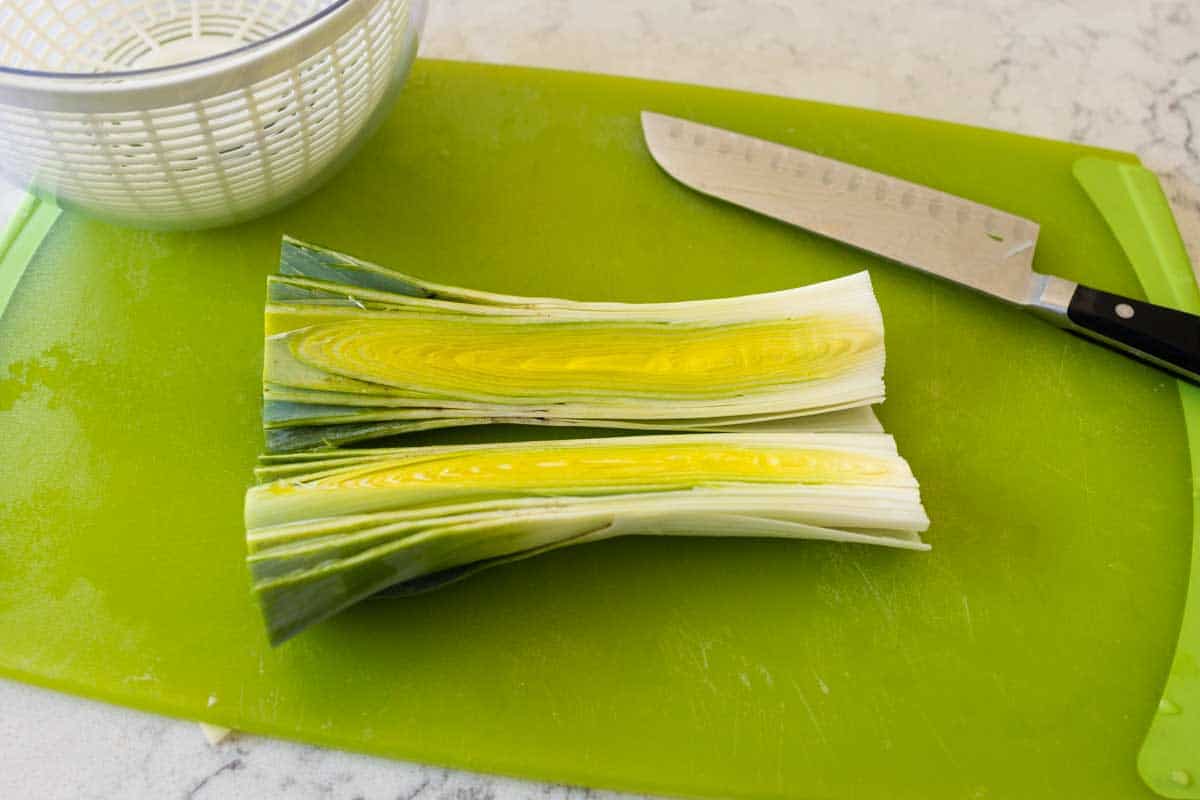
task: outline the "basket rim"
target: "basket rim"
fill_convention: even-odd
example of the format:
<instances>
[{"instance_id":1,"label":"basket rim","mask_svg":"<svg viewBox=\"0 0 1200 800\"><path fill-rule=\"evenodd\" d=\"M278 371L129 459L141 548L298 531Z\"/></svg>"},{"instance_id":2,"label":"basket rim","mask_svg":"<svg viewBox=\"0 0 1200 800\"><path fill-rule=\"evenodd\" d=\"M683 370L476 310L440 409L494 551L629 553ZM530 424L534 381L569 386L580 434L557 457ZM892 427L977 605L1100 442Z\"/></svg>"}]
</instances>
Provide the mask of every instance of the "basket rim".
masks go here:
<instances>
[{"instance_id":1,"label":"basket rim","mask_svg":"<svg viewBox=\"0 0 1200 800\"><path fill-rule=\"evenodd\" d=\"M95 72L68 72L19 68L0 64L0 84L7 78L30 79L46 81L75 83L104 82L154 76L184 71L197 66L216 63L228 59L234 59L243 54L266 47L275 41L286 38L310 27L318 25L321 21L354 0L335 0L320 10L295 24L262 38L225 51L184 61L152 67Z\"/></svg>"},{"instance_id":2,"label":"basket rim","mask_svg":"<svg viewBox=\"0 0 1200 800\"><path fill-rule=\"evenodd\" d=\"M336 0L305 20L262 40L208 57L136 71L93 73L48 73L0 68L0 104L40 112L73 114L133 112L199 101L243 88L280 73L327 48L341 36L367 19L376 7L392 0ZM411 23L423 21L425 0L400 0Z\"/></svg>"}]
</instances>

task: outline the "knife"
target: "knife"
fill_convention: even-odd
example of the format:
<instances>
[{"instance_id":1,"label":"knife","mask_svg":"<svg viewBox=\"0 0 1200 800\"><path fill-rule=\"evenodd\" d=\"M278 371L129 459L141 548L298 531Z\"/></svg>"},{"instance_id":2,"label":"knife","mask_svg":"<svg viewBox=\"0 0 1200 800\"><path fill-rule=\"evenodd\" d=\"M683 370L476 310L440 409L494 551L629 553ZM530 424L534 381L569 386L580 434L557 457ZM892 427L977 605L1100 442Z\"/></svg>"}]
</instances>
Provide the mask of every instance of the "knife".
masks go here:
<instances>
[{"instance_id":1,"label":"knife","mask_svg":"<svg viewBox=\"0 0 1200 800\"><path fill-rule=\"evenodd\" d=\"M1031 269L1040 226L1031 220L914 183L798 149L674 117L642 111L644 139L654 160L671 176L692 189L955 282L1020 307L1064 329L1082 335L1190 381L1200 383L1200 317L1090 287Z\"/></svg>"}]
</instances>

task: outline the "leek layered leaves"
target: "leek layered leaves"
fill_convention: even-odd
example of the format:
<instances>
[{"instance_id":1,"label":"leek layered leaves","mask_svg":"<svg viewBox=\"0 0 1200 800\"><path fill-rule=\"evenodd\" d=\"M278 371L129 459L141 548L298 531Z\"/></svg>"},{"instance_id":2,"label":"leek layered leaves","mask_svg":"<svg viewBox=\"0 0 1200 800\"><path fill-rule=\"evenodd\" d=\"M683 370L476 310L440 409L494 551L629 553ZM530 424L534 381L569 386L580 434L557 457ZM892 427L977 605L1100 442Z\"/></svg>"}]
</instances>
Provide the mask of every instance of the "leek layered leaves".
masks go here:
<instances>
[{"instance_id":1,"label":"leek layered leaves","mask_svg":"<svg viewBox=\"0 0 1200 800\"><path fill-rule=\"evenodd\" d=\"M372 449L266 457L258 473L262 483L248 491L245 508L250 568L272 642L277 643L383 589L402 594L435 588L487 567L565 546L630 534L772 537L856 542L919 550L927 548L918 534L928 526L916 482L889 435L879 433L732 433L631 436L546 442Z\"/></svg>"},{"instance_id":2,"label":"leek layered leaves","mask_svg":"<svg viewBox=\"0 0 1200 800\"><path fill-rule=\"evenodd\" d=\"M280 274L269 278L263 385L267 448L245 501L248 563L272 643L278 643L370 596L414 594L446 585L489 567L571 545L631 534L818 539L921 550L928 522L913 475L869 408L883 399L884 338L881 315L866 273L790 290L725 299L632 304L504 295L436 284L290 239L283 243ZM626 435L552 441L416 447L345 447L396 434L492 423L622 429Z\"/></svg>"},{"instance_id":3,"label":"leek layered leaves","mask_svg":"<svg viewBox=\"0 0 1200 800\"><path fill-rule=\"evenodd\" d=\"M757 430L789 419L870 405L883 400L884 328L867 272L796 289L741 297L666 303L592 303L497 294L429 283L329 250L288 239L283 243L280 274L270 278L266 322L263 415L268 451L278 453L334 447L402 433L448 427L497 423L647 430L724 431L755 425Z\"/></svg>"}]
</instances>

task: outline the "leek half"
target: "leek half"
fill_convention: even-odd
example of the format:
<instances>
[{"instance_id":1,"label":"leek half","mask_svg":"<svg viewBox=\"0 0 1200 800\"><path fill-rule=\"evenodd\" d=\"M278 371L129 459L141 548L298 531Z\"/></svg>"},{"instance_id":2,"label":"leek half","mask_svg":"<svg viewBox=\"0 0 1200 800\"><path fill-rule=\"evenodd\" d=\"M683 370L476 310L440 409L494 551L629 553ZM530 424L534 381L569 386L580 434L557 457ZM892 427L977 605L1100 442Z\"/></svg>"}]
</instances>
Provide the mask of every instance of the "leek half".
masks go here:
<instances>
[{"instance_id":1,"label":"leek half","mask_svg":"<svg viewBox=\"0 0 1200 800\"><path fill-rule=\"evenodd\" d=\"M245 508L249 566L273 644L383 589L404 593L428 590L487 567L567 545L630 534L739 536L834 540L927 550L919 535L928 525L914 477L889 436L881 433L729 433L637 436L545 442L359 450L266 457L259 471L262 483L248 491Z\"/></svg>"},{"instance_id":2,"label":"leek half","mask_svg":"<svg viewBox=\"0 0 1200 800\"><path fill-rule=\"evenodd\" d=\"M343 254L288 239L283 242L280 275L270 277L266 322L263 419L270 453L325 448L401 433L445 427L499 423L661 430L717 431L768 425L792 418L869 405L883 400L884 341L881 316L866 272L791 290L733 298L667 303L591 303L496 294L436 284L388 270Z\"/></svg>"}]
</instances>

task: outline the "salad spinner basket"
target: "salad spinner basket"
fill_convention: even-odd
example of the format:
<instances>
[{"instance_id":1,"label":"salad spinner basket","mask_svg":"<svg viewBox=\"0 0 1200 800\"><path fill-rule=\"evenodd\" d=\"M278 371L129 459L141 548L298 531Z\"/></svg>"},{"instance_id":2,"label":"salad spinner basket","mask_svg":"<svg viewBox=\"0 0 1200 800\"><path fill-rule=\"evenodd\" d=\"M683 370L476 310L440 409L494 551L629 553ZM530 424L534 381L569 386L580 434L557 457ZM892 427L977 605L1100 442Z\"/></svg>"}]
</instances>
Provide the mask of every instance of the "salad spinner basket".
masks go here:
<instances>
[{"instance_id":1,"label":"salad spinner basket","mask_svg":"<svg viewBox=\"0 0 1200 800\"><path fill-rule=\"evenodd\" d=\"M150 228L199 228L245 220L284 204L311 189L334 171L388 109L412 62L426 7L422 0L19 0L0 4L0 172L17 185L60 203L118 223Z\"/></svg>"}]
</instances>

